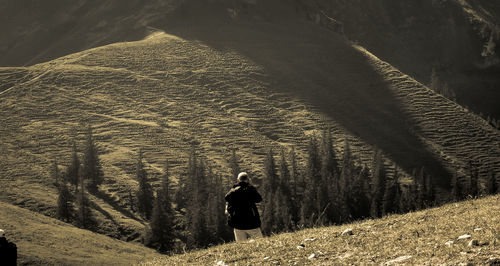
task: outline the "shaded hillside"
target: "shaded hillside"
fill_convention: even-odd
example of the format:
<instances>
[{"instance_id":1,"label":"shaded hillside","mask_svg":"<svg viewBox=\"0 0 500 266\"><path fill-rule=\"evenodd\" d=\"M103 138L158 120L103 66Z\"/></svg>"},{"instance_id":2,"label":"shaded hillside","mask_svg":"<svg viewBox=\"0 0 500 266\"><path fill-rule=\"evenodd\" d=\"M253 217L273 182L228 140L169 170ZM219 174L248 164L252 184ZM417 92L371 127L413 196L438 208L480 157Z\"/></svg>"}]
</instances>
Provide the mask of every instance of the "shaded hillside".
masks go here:
<instances>
[{"instance_id":1,"label":"shaded hillside","mask_svg":"<svg viewBox=\"0 0 500 266\"><path fill-rule=\"evenodd\" d=\"M167 33L158 32L141 41L115 44L85 51L26 68L4 68L0 70L3 87L0 93L0 135L3 158L0 162L2 184L0 196L2 200L50 215L54 215L56 190L47 170L53 159L67 166L73 137L81 149L84 139L82 122L91 123L100 148L105 178L103 194L91 198L100 223L99 232L130 239L136 238L143 227L143 221L129 210L128 192L138 188L134 179L136 154L142 147L148 171L154 183L168 159L174 177L184 173L189 149L193 143L218 173L229 176L228 161L231 149L235 147L244 167L260 180L262 165L267 149L297 148L299 158L303 163L308 137L331 127L339 155L344 141L348 140L355 155L365 164L370 165L374 147L379 147L388 158L386 165L397 165L408 173L423 166L433 177L433 183L447 189L451 174L456 171L463 175L469 159L479 164L482 175L491 169L498 175L500 171L498 160L500 156L499 133L481 119L435 93L359 47L350 45L343 37L309 23L291 20L285 17L272 20L232 20L230 16L199 20L196 12L181 15L190 19L168 21Z\"/></svg>"},{"instance_id":2,"label":"shaded hillside","mask_svg":"<svg viewBox=\"0 0 500 266\"><path fill-rule=\"evenodd\" d=\"M303 15L313 21L322 12L343 23L346 36L351 40L355 41L386 61L425 84L430 84L431 74L433 67L445 83L456 92L458 102L484 114L500 119L500 108L497 103L500 98L500 40L500 7L498 2L485 0L443 1L398 1L382 0L365 3L361 1L319 1L301 1L306 11Z\"/></svg>"},{"instance_id":3,"label":"shaded hillside","mask_svg":"<svg viewBox=\"0 0 500 266\"><path fill-rule=\"evenodd\" d=\"M7 239L15 243L18 249L18 265L128 265L161 256L155 252L138 244L128 243L114 239L84 230L76 228L57 220L2 202L0 202L1 215L0 216L0 226L6 231Z\"/></svg>"},{"instance_id":4,"label":"shaded hillside","mask_svg":"<svg viewBox=\"0 0 500 266\"><path fill-rule=\"evenodd\" d=\"M486 265L500 262L499 216L492 216L491 213L500 211L500 196L495 196L483 199L445 205L441 207L403 215L394 215L375 220L368 220L352 224L304 230L299 232L282 234L250 242L226 244L207 249L174 256L144 261L141 265L205 265L221 263L221 265L253 265L257 264L302 265L348 265L385 264L390 265L409 264L413 265L432 264L471 264ZM470 239L457 240L460 235L470 234ZM478 240L478 245L467 246L471 240ZM352 229L352 235L341 233L348 228Z\"/></svg>"}]
</instances>

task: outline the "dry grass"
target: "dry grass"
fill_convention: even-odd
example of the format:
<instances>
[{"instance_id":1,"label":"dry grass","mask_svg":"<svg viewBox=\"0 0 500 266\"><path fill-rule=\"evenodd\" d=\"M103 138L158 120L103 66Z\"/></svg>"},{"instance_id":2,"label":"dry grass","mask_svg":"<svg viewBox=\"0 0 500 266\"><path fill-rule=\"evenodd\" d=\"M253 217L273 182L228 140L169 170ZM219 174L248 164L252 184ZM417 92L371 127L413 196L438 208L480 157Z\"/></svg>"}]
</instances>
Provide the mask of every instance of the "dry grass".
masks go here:
<instances>
[{"instance_id":1,"label":"dry grass","mask_svg":"<svg viewBox=\"0 0 500 266\"><path fill-rule=\"evenodd\" d=\"M401 215L392 215L381 219L364 221L346 225L304 230L294 233L281 234L251 242L226 244L207 249L175 256L148 260L141 265L215 265L220 261L228 265L332 265L336 264L355 265L378 264L425 264L432 265L445 264L454 265L463 263L484 264L500 261L500 214L500 195L486 198L451 204L423 211ZM458 236L470 233L471 239L457 240ZM346 228L353 229L353 235L341 235ZM468 246L469 240L477 240L481 246ZM446 245L447 241L455 241L450 245ZM300 244L304 244L304 248L297 249ZM308 259L313 253L315 258Z\"/></svg>"},{"instance_id":2,"label":"dry grass","mask_svg":"<svg viewBox=\"0 0 500 266\"><path fill-rule=\"evenodd\" d=\"M161 255L139 244L128 243L121 241L85 230L79 229L65 223L6 203L0 202L0 228L4 229L7 233L7 239L17 244L19 257L18 262L21 265L27 264L32 265L129 265Z\"/></svg>"}]
</instances>

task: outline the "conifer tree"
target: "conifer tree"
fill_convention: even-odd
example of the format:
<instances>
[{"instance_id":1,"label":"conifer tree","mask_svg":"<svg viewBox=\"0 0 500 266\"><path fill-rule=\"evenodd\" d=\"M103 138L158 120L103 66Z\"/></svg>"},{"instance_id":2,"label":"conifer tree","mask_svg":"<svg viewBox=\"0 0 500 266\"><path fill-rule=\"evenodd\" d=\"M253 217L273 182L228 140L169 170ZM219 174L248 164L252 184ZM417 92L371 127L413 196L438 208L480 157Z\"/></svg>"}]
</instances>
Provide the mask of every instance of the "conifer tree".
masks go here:
<instances>
[{"instance_id":1,"label":"conifer tree","mask_svg":"<svg viewBox=\"0 0 500 266\"><path fill-rule=\"evenodd\" d=\"M174 211L171 204L171 200L170 196L168 164L167 164L160 188L155 199L153 208L150 226L146 235L146 246L154 248L162 253L171 251L173 248L175 239L174 222Z\"/></svg>"},{"instance_id":2,"label":"conifer tree","mask_svg":"<svg viewBox=\"0 0 500 266\"><path fill-rule=\"evenodd\" d=\"M63 180L61 180L61 176L60 171L58 166L57 161L54 161L52 165L51 172L52 179L54 180L54 185L58 188L61 182L64 184L66 182Z\"/></svg>"},{"instance_id":3,"label":"conifer tree","mask_svg":"<svg viewBox=\"0 0 500 266\"><path fill-rule=\"evenodd\" d=\"M210 191L206 168L204 161L197 156L195 147L193 146L189 157L188 168L186 179L186 183L183 188L184 193L187 195L185 206L185 217L184 217L186 240L188 247L192 248L203 247L207 247L213 239L209 226L211 217L207 212L209 205L209 191Z\"/></svg>"},{"instance_id":4,"label":"conifer tree","mask_svg":"<svg viewBox=\"0 0 500 266\"><path fill-rule=\"evenodd\" d=\"M72 219L74 214L73 203L73 196L70 192L65 182L62 183L58 185L58 190L57 211L57 215L59 219L66 222L70 222Z\"/></svg>"},{"instance_id":5,"label":"conifer tree","mask_svg":"<svg viewBox=\"0 0 500 266\"><path fill-rule=\"evenodd\" d=\"M469 195L473 197L475 197L479 196L479 181L478 183L479 175L478 168L471 162L473 161L469 161Z\"/></svg>"},{"instance_id":6,"label":"conifer tree","mask_svg":"<svg viewBox=\"0 0 500 266\"><path fill-rule=\"evenodd\" d=\"M432 182L430 174L426 174L425 177L425 182L426 194L425 192L426 200L426 207L430 207L434 205L435 203L435 189Z\"/></svg>"},{"instance_id":7,"label":"conifer tree","mask_svg":"<svg viewBox=\"0 0 500 266\"><path fill-rule=\"evenodd\" d=\"M303 186L304 188L303 180L300 176L295 150L293 147L290 153L290 162L291 170L290 168L291 182L291 191L292 196L293 208L291 209L293 222L295 225L299 222L300 218L301 199L302 199L301 195L303 195Z\"/></svg>"},{"instance_id":8,"label":"conifer tree","mask_svg":"<svg viewBox=\"0 0 500 266\"><path fill-rule=\"evenodd\" d=\"M209 197L214 201L214 207L212 211L214 219L215 230L214 230L217 243L230 241L232 239L233 235L232 231L230 231L230 227L227 226L227 219L225 213L225 205L226 203L224 197L226 192L223 186L223 181L221 175L214 175L214 188L210 191L214 191L213 196Z\"/></svg>"},{"instance_id":9,"label":"conifer tree","mask_svg":"<svg viewBox=\"0 0 500 266\"><path fill-rule=\"evenodd\" d=\"M335 150L332 141L332 137L331 130L326 130L323 132L322 147L322 164L321 168L322 174L325 177L330 175L331 177L338 175L340 172L339 168L339 164L337 160ZM348 145L347 139L346 143L347 147Z\"/></svg>"},{"instance_id":10,"label":"conifer tree","mask_svg":"<svg viewBox=\"0 0 500 266\"><path fill-rule=\"evenodd\" d=\"M319 190L321 183L321 164L320 157L318 153L318 146L316 137L311 137L308 147L308 155L306 167L305 172L304 190L301 209L300 213L301 217L301 222L308 222L308 224L302 224L302 226L308 227L314 225L312 224L314 217L318 217L321 212L321 207L322 207Z\"/></svg>"},{"instance_id":11,"label":"conifer tree","mask_svg":"<svg viewBox=\"0 0 500 266\"><path fill-rule=\"evenodd\" d=\"M352 190L352 181L354 174L354 164L349 144L347 140L345 141L344 152L342 162L342 166L340 176L339 185L340 193L339 197L340 201L340 206L339 206L341 217L341 222L346 222L352 219L352 215L351 210L356 206L353 206L354 200L351 196Z\"/></svg>"},{"instance_id":12,"label":"conifer tree","mask_svg":"<svg viewBox=\"0 0 500 266\"><path fill-rule=\"evenodd\" d=\"M401 190L401 196L399 197L398 208L401 213L406 213L412 210L411 201L412 200L411 195L411 187L409 186L403 186Z\"/></svg>"},{"instance_id":13,"label":"conifer tree","mask_svg":"<svg viewBox=\"0 0 500 266\"><path fill-rule=\"evenodd\" d=\"M296 155L294 146L292 149L290 153L291 167L291 179L293 183L292 188L292 192L293 198L294 200L298 199L298 196L303 192L301 188L303 188L303 180L300 180L300 176L297 161ZM298 215L295 216L298 217Z\"/></svg>"},{"instance_id":14,"label":"conifer tree","mask_svg":"<svg viewBox=\"0 0 500 266\"><path fill-rule=\"evenodd\" d=\"M463 187L461 183L460 177L459 177L457 172L455 172L452 177L451 182L451 186L452 188L451 193L451 197L453 201L458 201L462 199L463 191Z\"/></svg>"},{"instance_id":15,"label":"conifer tree","mask_svg":"<svg viewBox=\"0 0 500 266\"><path fill-rule=\"evenodd\" d=\"M486 186L486 194L492 195L497 193L499 190L499 185L494 173L492 169L490 169L488 173L487 181Z\"/></svg>"},{"instance_id":16,"label":"conifer tree","mask_svg":"<svg viewBox=\"0 0 500 266\"><path fill-rule=\"evenodd\" d=\"M83 169L82 167L83 174L88 181L88 184L87 184L89 191L93 192L97 191L99 185L101 185L104 179L103 174L102 168L98 154L98 150L97 146L94 141L91 127L89 124L87 131L87 139L84 153L83 162Z\"/></svg>"},{"instance_id":17,"label":"conifer tree","mask_svg":"<svg viewBox=\"0 0 500 266\"><path fill-rule=\"evenodd\" d=\"M370 216L370 201L369 190L368 190L370 178L369 168L365 165L359 169L355 175L354 179L352 183L352 191L351 196L353 200L353 204L351 210L353 218L358 219L368 217ZM361 161L358 165L362 165Z\"/></svg>"},{"instance_id":18,"label":"conifer tree","mask_svg":"<svg viewBox=\"0 0 500 266\"><path fill-rule=\"evenodd\" d=\"M148 180L146 170L145 172L144 165L142 159L142 149L138 155L137 165L136 170L136 178L139 184L139 188L136 194L138 208L138 212L142 215L148 220L150 219L152 213L153 203L154 197L152 188Z\"/></svg>"},{"instance_id":19,"label":"conifer tree","mask_svg":"<svg viewBox=\"0 0 500 266\"><path fill-rule=\"evenodd\" d=\"M292 197L291 177L284 150L282 148L281 152L281 156L279 168L279 180L280 182L279 187L283 196L285 201L289 207L294 208L295 208L294 204Z\"/></svg>"},{"instance_id":20,"label":"conifer tree","mask_svg":"<svg viewBox=\"0 0 500 266\"><path fill-rule=\"evenodd\" d=\"M290 172L288 167L284 150L281 150L281 159L279 167L279 181L280 179L279 192L277 198L280 205L277 209L278 219L283 219L282 223L284 231L288 231L292 229L291 225L294 224L294 213L297 213L299 206L293 201L292 194L292 189L290 184L291 180Z\"/></svg>"},{"instance_id":21,"label":"conifer tree","mask_svg":"<svg viewBox=\"0 0 500 266\"><path fill-rule=\"evenodd\" d=\"M414 176L416 182L417 188L417 209L424 209L427 205L427 194L426 181L425 183L426 177L424 167L422 167L418 173L417 176Z\"/></svg>"},{"instance_id":22,"label":"conifer tree","mask_svg":"<svg viewBox=\"0 0 500 266\"><path fill-rule=\"evenodd\" d=\"M382 213L382 207L383 197L385 193L386 181L386 175L382 159L381 151L376 150L374 154L373 164L372 171L373 171L372 178L372 192L370 213L373 218L381 217Z\"/></svg>"},{"instance_id":23,"label":"conifer tree","mask_svg":"<svg viewBox=\"0 0 500 266\"><path fill-rule=\"evenodd\" d=\"M196 164L195 171L194 179L193 181L195 194L192 201L190 201L189 206L190 211L191 215L191 223L190 232L192 232L192 240L195 247L206 247L210 244L211 238L211 233L209 229L209 222L208 217L211 216L207 213L208 207L208 186L205 163L201 158Z\"/></svg>"},{"instance_id":24,"label":"conifer tree","mask_svg":"<svg viewBox=\"0 0 500 266\"><path fill-rule=\"evenodd\" d=\"M306 202L307 201L311 200L312 206L310 206L312 212L312 216L319 218L319 216L327 205L328 203L328 199L322 189L325 185L322 179L321 172L321 157L317 139L316 137L312 137L309 144L308 151L307 172L306 170L307 178L307 182L308 192L305 198ZM321 225L324 221L320 220Z\"/></svg>"},{"instance_id":25,"label":"conifer tree","mask_svg":"<svg viewBox=\"0 0 500 266\"><path fill-rule=\"evenodd\" d=\"M74 185L76 191L77 189L78 191L78 185L80 181L81 164L78 156L77 151L76 143L74 141L73 144L73 148L71 160L70 164L67 169L66 171L65 178L70 184Z\"/></svg>"},{"instance_id":26,"label":"conifer tree","mask_svg":"<svg viewBox=\"0 0 500 266\"><path fill-rule=\"evenodd\" d=\"M336 221L341 217L339 210L345 209L345 205L338 203L343 201L342 195L339 194L340 191L339 186L339 167L332 141L332 136L330 130L323 131L323 136L321 150L321 183L319 191L323 206L329 204L326 213L325 221L329 222Z\"/></svg>"},{"instance_id":27,"label":"conifer tree","mask_svg":"<svg viewBox=\"0 0 500 266\"><path fill-rule=\"evenodd\" d=\"M239 161L237 156L236 153L236 149L232 149L232 152L231 157L229 161L229 165L231 172L231 181L236 178L241 171L241 169L239 165Z\"/></svg>"},{"instance_id":28,"label":"conifer tree","mask_svg":"<svg viewBox=\"0 0 500 266\"><path fill-rule=\"evenodd\" d=\"M263 195L264 193L263 206L262 229L265 234L269 234L271 233L276 222L275 220L276 214L274 200L276 196L275 195L279 185L279 179L277 173L276 166L272 149L270 149L267 155L264 166L265 170L264 172L263 189Z\"/></svg>"},{"instance_id":29,"label":"conifer tree","mask_svg":"<svg viewBox=\"0 0 500 266\"><path fill-rule=\"evenodd\" d=\"M84 177L82 173L80 171L80 191L77 192L78 212L78 223L80 227L87 229L91 229L94 224L94 220L90 206L90 200L88 199L84 184Z\"/></svg>"},{"instance_id":30,"label":"conifer tree","mask_svg":"<svg viewBox=\"0 0 500 266\"><path fill-rule=\"evenodd\" d=\"M278 188L274 196L273 204L275 204L274 208L275 212L275 223L273 227L274 228L273 232L277 233L278 232L285 232L289 231L293 229L292 218L290 207L290 203L286 199L287 197L281 188Z\"/></svg>"},{"instance_id":31,"label":"conifer tree","mask_svg":"<svg viewBox=\"0 0 500 266\"><path fill-rule=\"evenodd\" d=\"M384 216L388 214L395 213L399 211L399 206L395 203L398 203L400 195L401 195L399 185L399 174L396 168L394 175L394 177L386 182L386 188L384 196L383 201L382 215Z\"/></svg>"}]
</instances>

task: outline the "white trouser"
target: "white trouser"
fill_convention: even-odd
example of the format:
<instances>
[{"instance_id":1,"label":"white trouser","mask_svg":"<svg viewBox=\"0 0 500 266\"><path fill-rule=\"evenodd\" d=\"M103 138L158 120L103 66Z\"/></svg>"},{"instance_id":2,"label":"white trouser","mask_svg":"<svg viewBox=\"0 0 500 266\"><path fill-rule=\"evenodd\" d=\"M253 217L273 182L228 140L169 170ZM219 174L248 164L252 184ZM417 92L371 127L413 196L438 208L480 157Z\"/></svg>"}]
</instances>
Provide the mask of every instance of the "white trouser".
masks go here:
<instances>
[{"instance_id":1,"label":"white trouser","mask_svg":"<svg viewBox=\"0 0 500 266\"><path fill-rule=\"evenodd\" d=\"M252 238L258 238L262 237L262 233L260 228L254 228L256 229L244 230L234 229L235 240L238 242L244 241L248 239L249 237Z\"/></svg>"}]
</instances>

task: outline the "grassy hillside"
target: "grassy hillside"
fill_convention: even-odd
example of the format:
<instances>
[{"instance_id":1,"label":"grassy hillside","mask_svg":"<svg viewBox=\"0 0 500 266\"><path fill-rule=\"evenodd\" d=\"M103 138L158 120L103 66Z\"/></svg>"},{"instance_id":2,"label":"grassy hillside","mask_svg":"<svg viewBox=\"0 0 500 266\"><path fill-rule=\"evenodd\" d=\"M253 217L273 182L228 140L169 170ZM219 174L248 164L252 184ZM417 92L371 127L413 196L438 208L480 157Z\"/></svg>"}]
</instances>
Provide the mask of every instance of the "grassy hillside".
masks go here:
<instances>
[{"instance_id":1,"label":"grassy hillside","mask_svg":"<svg viewBox=\"0 0 500 266\"><path fill-rule=\"evenodd\" d=\"M139 244L128 243L121 241L85 230L79 229L54 219L2 202L0 202L1 215L0 216L0 227L6 231L8 240L13 242L17 245L18 251L18 264L21 265L27 264L32 265L128 265L151 259L160 255L150 249L146 248Z\"/></svg>"},{"instance_id":2,"label":"grassy hillside","mask_svg":"<svg viewBox=\"0 0 500 266\"><path fill-rule=\"evenodd\" d=\"M498 88L500 81L498 77L500 45L500 25L498 21L500 14L498 4L485 0L421 1L423 2L379 0L368 3L353 1L330 0L308 1L216 0L208 1L152 0L129 0L126 4L117 0L96 1L75 1L47 0L43 2L21 0L0 2L0 29L4 37L0 41L0 66L21 66L44 62L76 52L120 41L140 40L156 28L171 27L167 22L177 15L181 22L194 12L198 21L209 24L214 18L219 20L230 15L237 19L252 19L271 20L284 17L316 23L319 14L324 14L344 24L344 32L349 39L358 42L379 57L425 84L429 84L431 72L434 66L444 81L456 92L459 102L487 115L500 119L500 110L497 106L497 100L500 96Z\"/></svg>"},{"instance_id":3,"label":"grassy hillside","mask_svg":"<svg viewBox=\"0 0 500 266\"><path fill-rule=\"evenodd\" d=\"M375 145L387 155L387 166L397 165L409 173L415 168L426 167L436 185L446 188L452 172L464 173L469 160L478 161L482 175L491 169L498 175L500 154L499 133L483 120L457 105L445 99L360 47L352 45L340 36L309 23L282 18L275 21L236 22L229 19L198 20L195 12L180 24L172 23L168 33L158 31L142 41L119 43L84 51L31 67L0 68L1 89L0 96L0 135L2 154L0 199L49 215L54 215L56 192L48 173L49 166L54 159L63 165L68 164L72 138L76 138L80 148L83 142L82 122L89 122L95 129L96 140L100 144L105 180L101 194L93 198L95 212L101 222L99 232L134 240L143 227L143 221L129 210L128 192L137 188L137 182L133 179L136 153L143 147L147 169L155 183L167 159L174 177L184 173L190 146L194 143L218 173L228 176L227 162L231 148L236 148L244 169L250 171L259 179L266 150L270 147L289 150L295 146L303 163L308 137L327 128L332 129L338 154L346 139L350 142L352 151L364 163L369 165Z\"/></svg>"},{"instance_id":4,"label":"grassy hillside","mask_svg":"<svg viewBox=\"0 0 500 266\"><path fill-rule=\"evenodd\" d=\"M500 216L490 214L500 212L500 195L483 199L449 204L441 207L403 215L392 215L381 219L364 221L346 225L304 230L294 233L286 233L250 242L226 244L195 252L144 261L141 265L220 265L253 265L258 264L273 265L337 265L396 264L428 264L432 265L443 264L471 264L484 265L500 261ZM458 236L469 234L471 238L458 240ZM352 229L353 235L342 234L346 229ZM469 246L470 240L478 240L478 245Z\"/></svg>"},{"instance_id":5,"label":"grassy hillside","mask_svg":"<svg viewBox=\"0 0 500 266\"><path fill-rule=\"evenodd\" d=\"M132 0L126 2L114 0L99 1L95 0L77 0L73 1L51 0L40 2L28 0L2 1L0 5L0 29L3 33L3 37L0 41L0 66L17 66L30 65L50 60L79 51L120 41L138 40L147 35L148 30L147 25L149 21L170 11L172 2L179 2L174 0L150 0L146 1Z\"/></svg>"}]
</instances>

